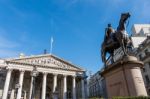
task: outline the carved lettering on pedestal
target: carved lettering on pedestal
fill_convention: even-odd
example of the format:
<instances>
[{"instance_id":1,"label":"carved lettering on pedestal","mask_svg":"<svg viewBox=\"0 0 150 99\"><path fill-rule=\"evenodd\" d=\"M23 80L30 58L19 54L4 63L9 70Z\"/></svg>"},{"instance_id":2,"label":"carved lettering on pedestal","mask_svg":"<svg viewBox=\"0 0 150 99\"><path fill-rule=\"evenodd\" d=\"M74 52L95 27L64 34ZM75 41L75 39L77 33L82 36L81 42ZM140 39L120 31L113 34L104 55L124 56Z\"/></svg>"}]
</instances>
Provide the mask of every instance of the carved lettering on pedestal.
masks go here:
<instances>
[{"instance_id":1,"label":"carved lettering on pedestal","mask_svg":"<svg viewBox=\"0 0 150 99\"><path fill-rule=\"evenodd\" d=\"M109 87L114 87L118 85L121 85L123 83L121 82L117 82L109 85L111 86Z\"/></svg>"}]
</instances>

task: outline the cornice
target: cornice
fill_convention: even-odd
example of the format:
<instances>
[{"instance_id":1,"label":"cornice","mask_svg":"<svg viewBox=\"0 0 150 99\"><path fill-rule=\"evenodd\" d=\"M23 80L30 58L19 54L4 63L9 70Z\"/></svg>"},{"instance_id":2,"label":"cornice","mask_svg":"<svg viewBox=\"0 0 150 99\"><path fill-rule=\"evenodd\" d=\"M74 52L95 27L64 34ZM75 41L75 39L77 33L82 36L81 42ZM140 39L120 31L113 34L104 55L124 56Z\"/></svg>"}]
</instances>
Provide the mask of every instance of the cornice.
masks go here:
<instances>
[{"instance_id":1,"label":"cornice","mask_svg":"<svg viewBox=\"0 0 150 99\"><path fill-rule=\"evenodd\" d=\"M55 69L60 70L70 71L81 72L85 72L82 70L76 70L70 69L66 69L55 67L51 67L47 65L36 64L26 63L20 62L10 61L6 61L7 64L11 64L22 65L35 66L45 68Z\"/></svg>"}]
</instances>

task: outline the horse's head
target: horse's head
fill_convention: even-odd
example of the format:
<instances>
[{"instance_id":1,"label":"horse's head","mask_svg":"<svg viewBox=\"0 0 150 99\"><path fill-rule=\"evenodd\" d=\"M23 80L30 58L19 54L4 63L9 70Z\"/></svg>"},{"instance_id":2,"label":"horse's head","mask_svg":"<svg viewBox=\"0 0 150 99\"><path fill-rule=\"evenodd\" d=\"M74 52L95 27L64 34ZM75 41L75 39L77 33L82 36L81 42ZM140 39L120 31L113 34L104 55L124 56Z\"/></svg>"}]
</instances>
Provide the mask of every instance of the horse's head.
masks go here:
<instances>
[{"instance_id":1,"label":"horse's head","mask_svg":"<svg viewBox=\"0 0 150 99\"><path fill-rule=\"evenodd\" d=\"M125 24L127 19L131 16L130 13L122 13L121 16L119 23L119 27L118 25L117 30L120 30L118 31L122 30L121 31L124 30L125 30Z\"/></svg>"},{"instance_id":2,"label":"horse's head","mask_svg":"<svg viewBox=\"0 0 150 99\"><path fill-rule=\"evenodd\" d=\"M131 16L129 12L127 13L122 13L121 16L121 20L124 22Z\"/></svg>"}]
</instances>

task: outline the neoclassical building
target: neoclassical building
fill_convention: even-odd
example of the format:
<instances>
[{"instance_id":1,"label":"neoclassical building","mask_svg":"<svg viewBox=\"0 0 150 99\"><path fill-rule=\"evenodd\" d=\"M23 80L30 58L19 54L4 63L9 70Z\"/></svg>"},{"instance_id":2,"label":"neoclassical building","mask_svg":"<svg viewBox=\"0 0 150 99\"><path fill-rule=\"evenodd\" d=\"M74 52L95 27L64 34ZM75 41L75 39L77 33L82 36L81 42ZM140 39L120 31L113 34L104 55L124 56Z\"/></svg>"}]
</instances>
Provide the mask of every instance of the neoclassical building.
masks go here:
<instances>
[{"instance_id":1,"label":"neoclassical building","mask_svg":"<svg viewBox=\"0 0 150 99\"><path fill-rule=\"evenodd\" d=\"M42 54L44 55L29 56L25 56L21 55L19 58L1 59L0 60L0 99L86 99L86 86L87 86L85 70L54 55L48 54Z\"/></svg>"}]
</instances>

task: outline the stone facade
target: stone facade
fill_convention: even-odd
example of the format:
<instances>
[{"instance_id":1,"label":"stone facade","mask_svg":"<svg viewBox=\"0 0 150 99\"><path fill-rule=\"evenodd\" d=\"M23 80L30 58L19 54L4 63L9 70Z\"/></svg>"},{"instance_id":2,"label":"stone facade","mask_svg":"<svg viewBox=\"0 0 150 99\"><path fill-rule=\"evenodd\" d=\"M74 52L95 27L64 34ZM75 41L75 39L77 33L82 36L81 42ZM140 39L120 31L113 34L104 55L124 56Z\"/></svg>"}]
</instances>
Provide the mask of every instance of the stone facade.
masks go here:
<instances>
[{"instance_id":1,"label":"stone facade","mask_svg":"<svg viewBox=\"0 0 150 99\"><path fill-rule=\"evenodd\" d=\"M136 53L136 55L140 61L141 60L144 64L144 66L141 71L142 71L142 73L145 84L147 91L147 92L150 96L150 37L147 37L147 38L138 48L135 53Z\"/></svg>"},{"instance_id":2,"label":"stone facade","mask_svg":"<svg viewBox=\"0 0 150 99\"><path fill-rule=\"evenodd\" d=\"M86 99L86 77L85 70L66 61L53 55L48 54L44 54L44 55L31 56L27 57L22 56L19 58L5 59L1 59L0 62L0 97L3 99L30 99L32 98L37 99L80 99L78 98Z\"/></svg>"},{"instance_id":3,"label":"stone facade","mask_svg":"<svg viewBox=\"0 0 150 99\"><path fill-rule=\"evenodd\" d=\"M133 26L131 30L132 30L132 34L131 38L133 43L134 48L134 52L136 56L137 58L138 56L138 59L144 63L144 66L142 70L141 69L144 81L147 91L148 95L150 95L150 24L136 24L134 25Z\"/></svg>"}]
</instances>

